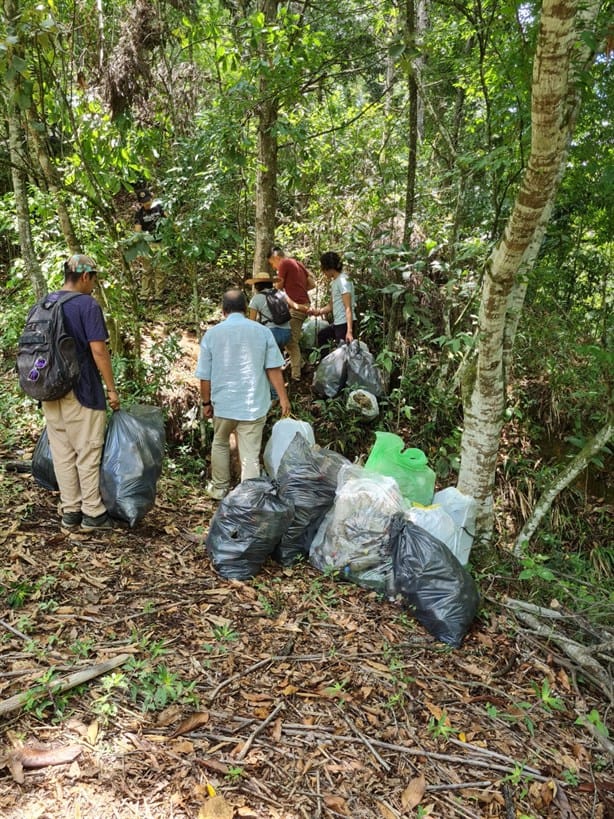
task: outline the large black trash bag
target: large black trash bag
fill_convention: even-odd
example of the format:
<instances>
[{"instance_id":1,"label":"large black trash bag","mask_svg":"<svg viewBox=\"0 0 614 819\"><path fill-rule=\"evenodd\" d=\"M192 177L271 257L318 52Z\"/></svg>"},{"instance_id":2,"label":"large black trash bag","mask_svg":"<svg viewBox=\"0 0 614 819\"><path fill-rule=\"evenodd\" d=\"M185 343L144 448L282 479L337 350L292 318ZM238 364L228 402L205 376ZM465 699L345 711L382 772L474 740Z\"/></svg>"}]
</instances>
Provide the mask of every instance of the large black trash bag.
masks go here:
<instances>
[{"instance_id":1,"label":"large black trash bag","mask_svg":"<svg viewBox=\"0 0 614 819\"><path fill-rule=\"evenodd\" d=\"M280 497L294 507L293 518L279 545L273 553L273 558L284 566L291 565L300 559L308 557L311 543L324 516L334 502L339 469L350 462L341 455L328 449L313 448L301 434L297 433L283 455L277 473Z\"/></svg>"},{"instance_id":2,"label":"large black trash bag","mask_svg":"<svg viewBox=\"0 0 614 819\"><path fill-rule=\"evenodd\" d=\"M460 646L477 612L479 604L479 594L474 579L444 544L423 529L400 516L394 517L392 538L392 554L395 588L403 597L420 623L436 638L454 647Z\"/></svg>"},{"instance_id":3,"label":"large black trash bag","mask_svg":"<svg viewBox=\"0 0 614 819\"><path fill-rule=\"evenodd\" d=\"M42 432L33 452L31 468L32 475L37 483L43 487L56 492L59 488L56 477L46 427L45 427Z\"/></svg>"},{"instance_id":4,"label":"large black trash bag","mask_svg":"<svg viewBox=\"0 0 614 819\"><path fill-rule=\"evenodd\" d=\"M106 432L100 472L100 489L103 502L111 516L127 522L132 528L153 506L155 501L157 481L161 473L164 454L165 436L163 416L160 408L136 404L128 411L120 410L112 414Z\"/></svg>"},{"instance_id":5,"label":"large black trash bag","mask_svg":"<svg viewBox=\"0 0 614 819\"><path fill-rule=\"evenodd\" d=\"M314 393L318 396L325 398L334 398L346 384L347 376L347 367L348 345L343 343L322 359L319 364L314 375L312 387Z\"/></svg>"},{"instance_id":6,"label":"large black trash bag","mask_svg":"<svg viewBox=\"0 0 614 819\"><path fill-rule=\"evenodd\" d=\"M377 398L383 395L385 391L383 377L375 362L372 354L364 343L354 340L349 345L347 353L347 386L365 389Z\"/></svg>"},{"instance_id":7,"label":"large black trash bag","mask_svg":"<svg viewBox=\"0 0 614 819\"><path fill-rule=\"evenodd\" d=\"M222 500L212 520L206 542L206 547L214 568L221 576L230 579L246 580L256 575L265 561L280 541L294 514L294 506L279 497L276 484L268 478L254 478L242 482Z\"/></svg>"}]
</instances>

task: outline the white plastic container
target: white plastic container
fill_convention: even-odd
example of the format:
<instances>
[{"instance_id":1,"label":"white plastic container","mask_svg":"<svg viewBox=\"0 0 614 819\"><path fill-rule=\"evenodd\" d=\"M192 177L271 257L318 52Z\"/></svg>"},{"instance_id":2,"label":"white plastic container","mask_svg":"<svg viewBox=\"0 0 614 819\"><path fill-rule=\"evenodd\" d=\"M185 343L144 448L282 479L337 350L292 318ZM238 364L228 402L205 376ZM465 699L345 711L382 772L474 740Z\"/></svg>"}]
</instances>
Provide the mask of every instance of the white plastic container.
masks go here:
<instances>
[{"instance_id":1,"label":"white plastic container","mask_svg":"<svg viewBox=\"0 0 614 819\"><path fill-rule=\"evenodd\" d=\"M298 432L312 445L315 445L315 438L313 430L309 423L296 419L282 418L273 425L271 435L265 447L263 457L265 469L270 477L275 478L281 460L287 448Z\"/></svg>"}]
</instances>

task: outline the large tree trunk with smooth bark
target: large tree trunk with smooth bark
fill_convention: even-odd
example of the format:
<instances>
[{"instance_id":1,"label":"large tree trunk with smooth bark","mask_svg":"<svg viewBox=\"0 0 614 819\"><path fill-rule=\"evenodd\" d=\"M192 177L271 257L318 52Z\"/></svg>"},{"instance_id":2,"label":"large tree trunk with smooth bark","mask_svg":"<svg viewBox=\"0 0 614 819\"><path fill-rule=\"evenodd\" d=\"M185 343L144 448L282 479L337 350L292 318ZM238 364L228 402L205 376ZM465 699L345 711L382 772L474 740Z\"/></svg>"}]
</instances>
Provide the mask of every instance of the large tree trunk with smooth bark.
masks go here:
<instances>
[{"instance_id":1,"label":"large tree trunk with smooth bark","mask_svg":"<svg viewBox=\"0 0 614 819\"><path fill-rule=\"evenodd\" d=\"M552 205L568 137L567 106L575 31L576 3L571 0L544 0L533 70L531 151L518 194L502 238L490 257L485 274L479 313L479 343L476 361L464 397L464 430L461 447L461 463L458 488L478 501L477 537L488 540L492 534L494 477L505 405L505 383L504 350L509 298L528 250L542 224L543 218Z\"/></svg>"},{"instance_id":2,"label":"large tree trunk with smooth bark","mask_svg":"<svg viewBox=\"0 0 614 819\"><path fill-rule=\"evenodd\" d=\"M560 156L557 176L555 180L553 194L542 214L532 240L528 246L509 296L507 312L504 345L504 365L508 374L512 365L512 355L515 338L522 312L530 275L542 244L553 209L556 192L564 175L571 142L581 103L580 89L576 81L581 71L587 67L594 58L594 52L586 40L578 39L575 45L577 53L570 68L572 78L564 105L563 122L566 126L564 137L565 146ZM578 15L576 30L592 30L599 10L599 3L593 0L589 5L583 6Z\"/></svg>"}]
</instances>

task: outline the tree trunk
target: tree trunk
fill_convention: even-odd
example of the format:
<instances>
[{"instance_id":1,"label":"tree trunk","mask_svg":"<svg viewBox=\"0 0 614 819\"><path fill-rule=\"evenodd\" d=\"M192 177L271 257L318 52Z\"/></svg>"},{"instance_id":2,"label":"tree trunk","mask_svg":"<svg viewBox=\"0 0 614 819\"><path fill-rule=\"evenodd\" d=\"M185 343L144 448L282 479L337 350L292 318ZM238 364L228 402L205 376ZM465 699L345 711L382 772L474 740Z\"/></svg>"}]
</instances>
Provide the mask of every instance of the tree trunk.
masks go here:
<instances>
[{"instance_id":1,"label":"tree trunk","mask_svg":"<svg viewBox=\"0 0 614 819\"><path fill-rule=\"evenodd\" d=\"M601 430L589 440L583 448L569 463L551 483L542 495L534 508L532 513L524 525L516 541L514 551L515 556L521 556L523 547L527 544L542 520L549 510L555 498L564 489L587 467L591 459L606 446L614 433L614 424L609 420Z\"/></svg>"},{"instance_id":2,"label":"tree trunk","mask_svg":"<svg viewBox=\"0 0 614 819\"><path fill-rule=\"evenodd\" d=\"M464 402L465 423L461 447L461 464L458 483L459 490L474 497L478 503L477 537L488 540L492 534L493 514L493 489L500 434L503 421L505 394L504 345L508 300L528 248L533 241L543 218L554 198L561 158L564 152L568 126L564 119L565 103L569 89L570 67L575 31L574 24L576 5L572 0L544 0L533 70L531 152L518 194L502 238L489 259L485 273L479 315L480 338L474 375Z\"/></svg>"},{"instance_id":3,"label":"tree trunk","mask_svg":"<svg viewBox=\"0 0 614 819\"><path fill-rule=\"evenodd\" d=\"M27 111L28 132L32 143L36 152L36 156L49 190L54 195L60 226L69 250L71 254L80 253L82 249L75 233L65 201L65 196L60 183L57 172L48 154L45 143L39 132L32 107Z\"/></svg>"},{"instance_id":4,"label":"tree trunk","mask_svg":"<svg viewBox=\"0 0 614 819\"><path fill-rule=\"evenodd\" d=\"M565 147L560 157L558 170L553 193L548 205L544 210L532 240L527 248L522 261L519 274L515 279L508 302L504 343L504 366L509 374L511 366L513 346L525 299L529 276L540 249L554 205L555 195L564 174L573 133L580 109L581 99L580 90L576 84L571 84L566 100L563 121L566 125L565 132ZM576 43L577 57L570 68L575 81L580 70L586 67L594 58L594 53L588 43L581 39ZM577 29L590 30L593 26L599 10L599 3L594 1L580 11Z\"/></svg>"},{"instance_id":5,"label":"tree trunk","mask_svg":"<svg viewBox=\"0 0 614 819\"><path fill-rule=\"evenodd\" d=\"M7 105L7 112L12 183L14 194L21 254L36 298L41 298L47 293L47 286L35 254L30 226L29 209L26 181L26 165L23 153L26 145L26 137L18 107L20 75L16 67L14 71L6 71ZM8 67L17 58L21 59L18 33L16 27L18 16L18 6L15 0L5 0L4 7L8 37L6 41L8 45L6 58ZM16 45L10 44L13 37Z\"/></svg>"},{"instance_id":6,"label":"tree trunk","mask_svg":"<svg viewBox=\"0 0 614 819\"><path fill-rule=\"evenodd\" d=\"M275 131L278 112L278 100L272 92L266 75L261 75L259 84L260 100L258 124L257 166L255 205L255 246L253 266L253 276L267 269L267 257L269 248L274 242L277 199L277 137ZM277 14L277 0L263 0L263 10L267 24L273 24ZM262 59L266 59L266 46L262 40L260 47Z\"/></svg>"},{"instance_id":7,"label":"tree trunk","mask_svg":"<svg viewBox=\"0 0 614 819\"><path fill-rule=\"evenodd\" d=\"M418 87L412 59L408 69L408 103L409 107L408 138L408 155L405 200L405 212L403 241L404 247L409 247L413 230L413 225L415 202L415 195L418 139ZM406 14L405 27L405 47L411 53L415 49L416 31L416 13L414 0L406 0L405 9Z\"/></svg>"}]
</instances>

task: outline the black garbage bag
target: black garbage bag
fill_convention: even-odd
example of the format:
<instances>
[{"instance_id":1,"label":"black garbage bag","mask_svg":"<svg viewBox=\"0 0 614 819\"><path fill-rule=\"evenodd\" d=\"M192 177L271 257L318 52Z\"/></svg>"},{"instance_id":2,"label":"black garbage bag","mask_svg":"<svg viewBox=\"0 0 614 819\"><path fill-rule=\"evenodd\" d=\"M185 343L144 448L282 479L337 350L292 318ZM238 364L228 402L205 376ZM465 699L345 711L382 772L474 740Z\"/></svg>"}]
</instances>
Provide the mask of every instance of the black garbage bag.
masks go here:
<instances>
[{"instance_id":1,"label":"black garbage bag","mask_svg":"<svg viewBox=\"0 0 614 819\"><path fill-rule=\"evenodd\" d=\"M364 343L354 340L349 345L347 351L347 386L355 388L361 388L366 390L376 397L382 396L385 391L383 378L381 372L375 363L374 357Z\"/></svg>"},{"instance_id":2,"label":"black garbage bag","mask_svg":"<svg viewBox=\"0 0 614 819\"><path fill-rule=\"evenodd\" d=\"M158 478L161 474L165 443L165 433L162 411L154 406L136 405L127 410L120 410L112 414L106 432L100 472L100 489L103 502L111 516L127 522L133 528L154 505Z\"/></svg>"},{"instance_id":3,"label":"black garbage bag","mask_svg":"<svg viewBox=\"0 0 614 819\"><path fill-rule=\"evenodd\" d=\"M279 497L276 483L267 478L255 478L243 481L221 501L212 520L206 541L207 550L215 571L225 578L243 580L248 579L256 575L267 558L279 543L294 514L294 506Z\"/></svg>"},{"instance_id":4,"label":"black garbage bag","mask_svg":"<svg viewBox=\"0 0 614 819\"><path fill-rule=\"evenodd\" d=\"M395 591L401 594L419 622L437 639L454 647L460 646L477 612L479 605L479 594L474 580L445 544L418 526L400 516L395 516L391 541Z\"/></svg>"},{"instance_id":5,"label":"black garbage bag","mask_svg":"<svg viewBox=\"0 0 614 819\"><path fill-rule=\"evenodd\" d=\"M297 433L287 448L280 462L277 474L280 497L294 507L294 515L280 543L273 553L273 558L284 566L292 565L299 559L308 557L311 543L323 518L334 502L339 469L350 462L341 455L328 449L313 448L301 434Z\"/></svg>"},{"instance_id":6,"label":"black garbage bag","mask_svg":"<svg viewBox=\"0 0 614 819\"><path fill-rule=\"evenodd\" d=\"M347 365L348 345L344 343L323 358L320 362L314 374L312 388L314 393L318 396L325 398L334 398L346 384L347 376Z\"/></svg>"},{"instance_id":7,"label":"black garbage bag","mask_svg":"<svg viewBox=\"0 0 614 819\"><path fill-rule=\"evenodd\" d=\"M48 490L57 491L59 488L56 477L46 427L45 427L41 434L33 452L31 468L32 475L37 483Z\"/></svg>"}]
</instances>

